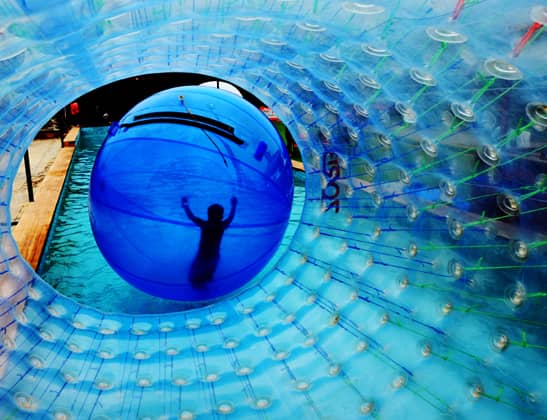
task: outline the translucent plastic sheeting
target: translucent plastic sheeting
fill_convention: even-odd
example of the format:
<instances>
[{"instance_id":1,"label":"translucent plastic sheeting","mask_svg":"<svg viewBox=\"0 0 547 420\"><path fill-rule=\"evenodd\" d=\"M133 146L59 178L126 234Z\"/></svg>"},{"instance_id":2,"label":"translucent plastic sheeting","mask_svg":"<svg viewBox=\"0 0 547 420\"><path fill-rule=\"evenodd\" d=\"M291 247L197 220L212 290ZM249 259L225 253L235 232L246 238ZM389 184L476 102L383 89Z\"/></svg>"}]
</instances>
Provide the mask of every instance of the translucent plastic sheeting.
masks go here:
<instances>
[{"instance_id":1,"label":"translucent plastic sheeting","mask_svg":"<svg viewBox=\"0 0 547 420\"><path fill-rule=\"evenodd\" d=\"M0 414L7 418L245 418L355 418L363 414L381 418L545 418L547 382L546 255L546 66L545 7L535 2L448 0L383 1L373 4L333 1L259 0L206 1L0 0L0 138L1 302ZM129 76L170 71L201 73L227 80L256 94L287 124L305 159L307 196L301 222L289 250L272 271L240 294L199 310L150 316L115 315L83 307L51 290L22 260L10 232L9 200L13 178L24 152L41 126L60 108L93 89Z\"/></svg>"}]
</instances>

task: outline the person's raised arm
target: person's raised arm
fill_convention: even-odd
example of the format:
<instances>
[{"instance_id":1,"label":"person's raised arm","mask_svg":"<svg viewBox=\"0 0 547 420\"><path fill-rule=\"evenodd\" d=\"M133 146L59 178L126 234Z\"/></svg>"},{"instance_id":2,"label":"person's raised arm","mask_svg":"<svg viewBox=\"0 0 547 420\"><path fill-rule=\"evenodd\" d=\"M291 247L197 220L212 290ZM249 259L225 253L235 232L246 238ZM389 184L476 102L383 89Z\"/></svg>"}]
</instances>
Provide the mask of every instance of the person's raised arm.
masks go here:
<instances>
[{"instance_id":1,"label":"person's raised arm","mask_svg":"<svg viewBox=\"0 0 547 420\"><path fill-rule=\"evenodd\" d=\"M233 220L234 219L237 205L237 199L235 196L231 198L231 207L230 212L228 216L224 221L223 223L225 227L229 227L228 226Z\"/></svg>"},{"instance_id":2,"label":"person's raised arm","mask_svg":"<svg viewBox=\"0 0 547 420\"><path fill-rule=\"evenodd\" d=\"M196 224L199 225L203 224L204 222L203 220L195 216L191 210L189 206L189 202L187 197L182 197L181 203L182 207L186 214L189 219Z\"/></svg>"}]
</instances>

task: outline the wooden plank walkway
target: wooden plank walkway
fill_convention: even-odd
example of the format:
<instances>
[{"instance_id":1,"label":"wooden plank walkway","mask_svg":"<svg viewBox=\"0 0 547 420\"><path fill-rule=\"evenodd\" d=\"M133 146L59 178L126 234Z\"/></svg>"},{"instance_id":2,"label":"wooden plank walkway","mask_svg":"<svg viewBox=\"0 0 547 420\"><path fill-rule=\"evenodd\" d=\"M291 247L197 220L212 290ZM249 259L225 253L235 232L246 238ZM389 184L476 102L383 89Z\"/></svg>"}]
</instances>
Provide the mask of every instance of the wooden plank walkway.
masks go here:
<instances>
[{"instance_id":1,"label":"wooden plank walkway","mask_svg":"<svg viewBox=\"0 0 547 420\"><path fill-rule=\"evenodd\" d=\"M79 127L71 127L69 131L66 135L62 141L62 143L63 147L68 146L74 146L77 139L79 135L80 129Z\"/></svg>"},{"instance_id":2,"label":"wooden plank walkway","mask_svg":"<svg viewBox=\"0 0 547 420\"><path fill-rule=\"evenodd\" d=\"M74 151L74 147L65 147L60 150L44 179L39 185L35 194L35 201L27 204L21 216L17 225L12 228L12 233L20 249L21 256L36 270L38 265L45 245L56 207L71 160ZM79 132L79 128L72 128L65 138L71 136L71 140L75 140Z\"/></svg>"},{"instance_id":3,"label":"wooden plank walkway","mask_svg":"<svg viewBox=\"0 0 547 420\"><path fill-rule=\"evenodd\" d=\"M304 171L304 166L302 162L294 160L291 160L293 169L301 171Z\"/></svg>"}]
</instances>

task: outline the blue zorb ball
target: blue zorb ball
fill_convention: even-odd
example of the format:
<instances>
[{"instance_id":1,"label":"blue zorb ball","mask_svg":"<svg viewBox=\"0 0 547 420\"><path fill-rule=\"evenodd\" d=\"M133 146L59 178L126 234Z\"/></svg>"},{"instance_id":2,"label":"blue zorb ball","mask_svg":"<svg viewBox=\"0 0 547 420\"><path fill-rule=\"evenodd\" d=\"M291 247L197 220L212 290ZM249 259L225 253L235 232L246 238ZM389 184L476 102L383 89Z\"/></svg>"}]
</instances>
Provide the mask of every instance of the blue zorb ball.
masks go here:
<instances>
[{"instance_id":1,"label":"blue zorb ball","mask_svg":"<svg viewBox=\"0 0 547 420\"><path fill-rule=\"evenodd\" d=\"M160 92L139 103L117 124L113 125L96 158L90 182L89 211L92 229L99 248L107 261L120 276L138 289L156 296L185 301L207 300L224 295L242 286L263 268L277 249L287 226L292 203L293 187L291 162L281 137L263 113L242 98L230 92L202 86L186 86Z\"/></svg>"}]
</instances>

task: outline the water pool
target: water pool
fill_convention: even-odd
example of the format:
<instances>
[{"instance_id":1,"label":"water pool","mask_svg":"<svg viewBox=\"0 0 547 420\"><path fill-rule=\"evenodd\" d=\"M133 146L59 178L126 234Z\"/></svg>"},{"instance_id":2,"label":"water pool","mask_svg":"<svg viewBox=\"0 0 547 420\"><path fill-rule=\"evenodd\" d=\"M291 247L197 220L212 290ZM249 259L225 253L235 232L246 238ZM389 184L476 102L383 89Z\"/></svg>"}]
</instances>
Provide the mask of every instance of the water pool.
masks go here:
<instances>
[{"instance_id":1,"label":"water pool","mask_svg":"<svg viewBox=\"0 0 547 420\"><path fill-rule=\"evenodd\" d=\"M107 127L82 128L57 210L55 219L37 273L58 291L82 304L92 306L105 312L142 313L162 313L187 309L200 304L190 303L158 298L147 294L135 288L126 282L109 266L96 245L90 226L88 212L88 196L89 180L95 157L106 135ZM304 173L295 171L295 189L292 209L289 224L280 247L269 263L257 277L270 270L278 259L286 250L300 219L304 200Z\"/></svg>"}]
</instances>

